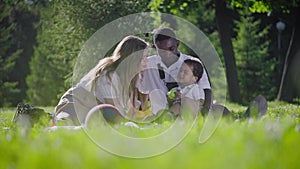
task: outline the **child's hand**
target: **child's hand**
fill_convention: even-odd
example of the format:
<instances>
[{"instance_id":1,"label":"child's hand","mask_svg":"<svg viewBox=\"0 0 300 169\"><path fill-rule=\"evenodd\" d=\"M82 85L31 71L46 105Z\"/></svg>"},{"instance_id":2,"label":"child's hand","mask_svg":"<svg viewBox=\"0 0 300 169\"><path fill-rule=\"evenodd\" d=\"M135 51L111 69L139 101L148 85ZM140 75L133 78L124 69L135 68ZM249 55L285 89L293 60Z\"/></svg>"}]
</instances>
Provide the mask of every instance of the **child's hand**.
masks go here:
<instances>
[{"instance_id":1,"label":"child's hand","mask_svg":"<svg viewBox=\"0 0 300 169\"><path fill-rule=\"evenodd\" d=\"M181 95L180 91L176 91L176 95L175 99L181 99L182 97L182 93Z\"/></svg>"}]
</instances>

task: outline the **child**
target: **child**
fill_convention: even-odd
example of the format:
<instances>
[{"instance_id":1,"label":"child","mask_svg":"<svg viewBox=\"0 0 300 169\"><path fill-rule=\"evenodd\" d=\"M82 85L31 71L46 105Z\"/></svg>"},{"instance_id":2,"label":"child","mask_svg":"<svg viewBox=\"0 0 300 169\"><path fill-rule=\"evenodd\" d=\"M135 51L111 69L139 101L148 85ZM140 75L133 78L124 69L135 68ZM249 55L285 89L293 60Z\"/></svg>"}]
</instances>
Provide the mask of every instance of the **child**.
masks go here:
<instances>
[{"instance_id":1,"label":"child","mask_svg":"<svg viewBox=\"0 0 300 169\"><path fill-rule=\"evenodd\" d=\"M203 72L203 67L201 63L198 59L194 58L190 58L190 59L185 60L181 67L177 76L178 87L171 89L171 90L168 94L168 98L171 103L171 107L170 109L176 116L181 114L181 102L188 103L193 103L190 105L196 105L194 110L196 115L200 110L204 102L204 93L202 89L198 84L198 82L202 76ZM171 95L173 95L173 99L172 97Z\"/></svg>"}]
</instances>

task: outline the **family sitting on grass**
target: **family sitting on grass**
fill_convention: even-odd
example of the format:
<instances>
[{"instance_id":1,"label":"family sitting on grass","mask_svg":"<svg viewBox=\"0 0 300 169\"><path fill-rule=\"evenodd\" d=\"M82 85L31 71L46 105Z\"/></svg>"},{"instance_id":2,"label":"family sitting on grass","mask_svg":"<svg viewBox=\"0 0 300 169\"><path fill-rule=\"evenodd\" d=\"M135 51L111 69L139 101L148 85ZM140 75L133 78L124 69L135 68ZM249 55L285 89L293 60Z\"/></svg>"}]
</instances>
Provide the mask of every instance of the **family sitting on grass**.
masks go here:
<instances>
[{"instance_id":1,"label":"family sitting on grass","mask_svg":"<svg viewBox=\"0 0 300 169\"><path fill-rule=\"evenodd\" d=\"M210 85L207 75L200 60L194 57L182 54L178 49L179 42L176 38L174 32L168 28L160 28L155 31L153 36L154 46L158 55L151 56L147 57L149 44L142 39L135 36L127 36L118 44L111 56L103 59L86 75L81 80L77 85L71 88L63 95L55 109L55 118L58 120L69 120L74 124L78 124L83 123L88 112L95 106L99 104L110 104L115 106L119 109L119 114L108 110L103 112L104 118L108 121L113 121L114 118L121 116L128 118L135 118L136 115L142 112L149 107L161 106L161 109L157 108L152 110L157 111L170 108L169 110L177 116L181 113L181 101L190 103L195 106L193 114L197 115L207 98L211 98ZM171 90L175 90L176 98L167 98L167 93ZM159 105L152 104L160 99ZM205 104L209 106L211 99ZM156 111L149 115L157 115ZM159 90L160 92L150 92ZM165 96L165 99L160 98Z\"/></svg>"},{"instance_id":2,"label":"family sitting on grass","mask_svg":"<svg viewBox=\"0 0 300 169\"><path fill-rule=\"evenodd\" d=\"M212 107L212 99L211 86L204 66L198 58L183 54L178 50L179 42L176 38L175 34L170 28L160 28L154 31L153 39L154 45L157 55L151 56L147 56L149 45L146 41L136 36L127 36L118 44L111 56L101 59L97 65L92 69L81 79L79 83L69 89L61 98L55 109L53 116L53 125L57 125L57 121L62 121L64 125L78 125L84 123L86 117L89 111L98 104L107 104L115 106L118 111L113 111L109 109L102 111L103 117L109 122L116 122L116 119L124 118L129 119L146 118L149 116L159 116L161 112L167 112L172 113L174 117L181 116L183 105L189 106L192 114L196 117L200 111L204 116Z\"/></svg>"}]
</instances>

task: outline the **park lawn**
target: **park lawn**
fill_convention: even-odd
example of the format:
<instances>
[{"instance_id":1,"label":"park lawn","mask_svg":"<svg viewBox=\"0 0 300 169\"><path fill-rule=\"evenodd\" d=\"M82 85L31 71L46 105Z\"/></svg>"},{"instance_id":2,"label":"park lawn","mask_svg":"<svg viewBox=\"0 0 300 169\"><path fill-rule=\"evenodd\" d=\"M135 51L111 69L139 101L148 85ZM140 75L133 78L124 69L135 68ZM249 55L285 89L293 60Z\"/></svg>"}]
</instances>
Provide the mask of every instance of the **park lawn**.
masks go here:
<instances>
[{"instance_id":1,"label":"park lawn","mask_svg":"<svg viewBox=\"0 0 300 169\"><path fill-rule=\"evenodd\" d=\"M216 130L207 142L199 145L198 141L203 119L199 117L199 122L196 124L188 135L181 143L171 150L160 155L149 158L139 159L126 158L117 156L103 150L87 137L87 134L82 130L75 131L69 130L45 131L43 127L37 126L30 130L28 134L24 134L23 130L14 130L7 128L14 113L15 109L2 108L0 124L1 125L0 146L0 168L28 168L32 169L36 168L40 169L55 168L71 169L82 168L111 168L116 169L120 168L136 169L134 168L152 169L161 168L180 169L184 168L188 169L192 168L211 169L219 168L226 169L240 168L259 169L271 168L282 169L288 169L299 168L300 164L300 106L279 102L269 102L269 109L266 116L261 119L237 119L226 118L222 119ZM228 103L226 106L235 114L242 114L247 108L236 104ZM46 110L52 111L53 107L47 107Z\"/></svg>"}]
</instances>

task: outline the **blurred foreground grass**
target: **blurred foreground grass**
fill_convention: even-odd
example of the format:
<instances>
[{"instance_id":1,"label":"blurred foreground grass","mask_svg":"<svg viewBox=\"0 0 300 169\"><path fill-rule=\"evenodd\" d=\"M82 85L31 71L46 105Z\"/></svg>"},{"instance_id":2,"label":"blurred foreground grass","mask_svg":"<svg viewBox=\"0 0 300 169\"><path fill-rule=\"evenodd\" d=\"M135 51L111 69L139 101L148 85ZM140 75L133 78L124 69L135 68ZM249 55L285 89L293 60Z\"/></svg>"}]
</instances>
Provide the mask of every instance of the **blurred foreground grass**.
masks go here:
<instances>
[{"instance_id":1,"label":"blurred foreground grass","mask_svg":"<svg viewBox=\"0 0 300 169\"><path fill-rule=\"evenodd\" d=\"M30 130L28 134L23 134L21 130L12 130L6 127L10 122L15 110L15 109L2 108L0 118L1 131L0 140L0 168L6 168L10 169L17 168L41 168L45 169L50 168L112 168L116 169L120 168L125 169L141 168L145 169L168 168L174 169L179 168L204 168L218 168L227 169L237 168L262 169L269 168L288 169L299 168L300 164L300 106L279 102L270 102L267 114L264 118L247 120L243 119L238 120L226 118L222 119L217 129L207 142L203 144L198 144L198 139L203 122L202 117L197 124L183 141L179 145L167 152L158 156L142 159L134 159L119 157L103 150L90 140L86 133L81 130L76 131L68 130L45 131L40 125ZM226 106L235 114L242 114L247 108L239 105L228 103ZM47 107L46 110L51 113L52 107Z\"/></svg>"}]
</instances>

